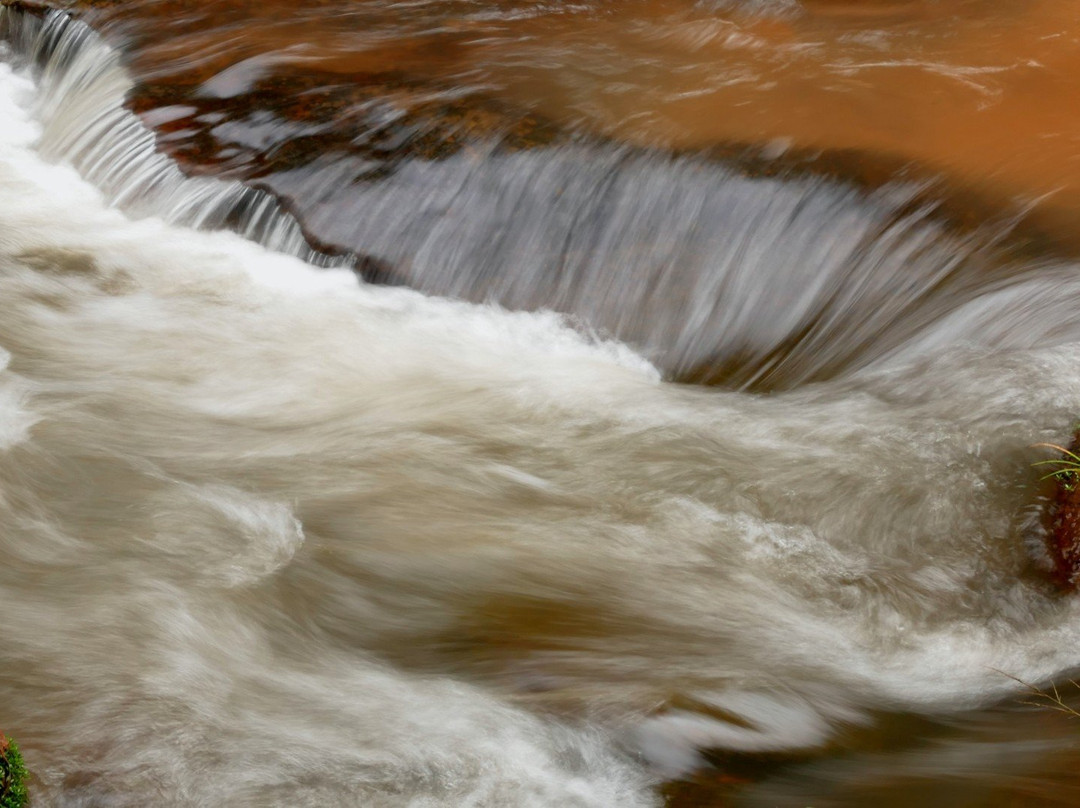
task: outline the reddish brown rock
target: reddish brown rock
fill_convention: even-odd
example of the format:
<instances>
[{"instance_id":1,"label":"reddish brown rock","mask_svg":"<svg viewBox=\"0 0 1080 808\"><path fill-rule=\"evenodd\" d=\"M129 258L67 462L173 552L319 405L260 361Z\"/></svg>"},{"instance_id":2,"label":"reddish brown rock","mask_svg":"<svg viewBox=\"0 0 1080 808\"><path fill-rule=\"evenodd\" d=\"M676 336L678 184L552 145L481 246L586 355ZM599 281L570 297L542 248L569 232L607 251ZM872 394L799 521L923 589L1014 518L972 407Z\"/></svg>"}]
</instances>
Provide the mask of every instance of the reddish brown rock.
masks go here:
<instances>
[{"instance_id":1,"label":"reddish brown rock","mask_svg":"<svg viewBox=\"0 0 1080 808\"><path fill-rule=\"evenodd\" d=\"M1071 591L1080 586L1080 466L1073 468L1076 456L1080 455L1080 428L1075 433L1068 448L1047 444L1039 445L1061 450L1062 455L1059 463L1043 466L1054 472L1055 488L1054 497L1048 510L1048 549L1054 564L1054 578L1063 587Z\"/></svg>"}]
</instances>

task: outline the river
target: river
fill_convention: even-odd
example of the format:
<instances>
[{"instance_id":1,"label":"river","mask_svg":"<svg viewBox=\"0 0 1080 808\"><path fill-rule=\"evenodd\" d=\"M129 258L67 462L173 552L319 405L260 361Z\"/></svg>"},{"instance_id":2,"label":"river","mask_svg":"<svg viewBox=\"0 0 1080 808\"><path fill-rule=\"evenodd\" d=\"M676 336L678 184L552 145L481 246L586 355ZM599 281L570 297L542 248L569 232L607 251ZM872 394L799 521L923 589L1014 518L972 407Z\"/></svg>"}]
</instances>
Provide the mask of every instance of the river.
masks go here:
<instances>
[{"instance_id":1,"label":"river","mask_svg":"<svg viewBox=\"0 0 1080 808\"><path fill-rule=\"evenodd\" d=\"M1080 29L1071 3L760 1L738 2L417 2L137 2L0 6L0 730L21 742L36 806L429 806L1073 806L1080 803L1080 736L1066 709L1080 709L1080 601L1052 583L1039 442L1067 443L1080 411L1080 108Z\"/></svg>"}]
</instances>

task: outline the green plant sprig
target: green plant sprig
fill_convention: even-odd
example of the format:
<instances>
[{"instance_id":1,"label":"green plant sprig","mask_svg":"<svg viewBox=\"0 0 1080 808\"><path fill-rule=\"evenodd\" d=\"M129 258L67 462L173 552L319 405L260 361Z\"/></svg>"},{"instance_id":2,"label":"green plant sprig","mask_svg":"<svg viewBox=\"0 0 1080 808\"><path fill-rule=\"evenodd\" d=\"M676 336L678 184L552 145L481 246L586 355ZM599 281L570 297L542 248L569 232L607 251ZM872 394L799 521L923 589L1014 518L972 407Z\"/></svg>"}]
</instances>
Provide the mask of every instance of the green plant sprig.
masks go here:
<instances>
[{"instance_id":1,"label":"green plant sprig","mask_svg":"<svg viewBox=\"0 0 1080 808\"><path fill-rule=\"evenodd\" d=\"M1038 466L1051 464L1060 466L1039 479L1044 480L1054 477L1067 490L1072 490L1080 479L1080 456L1066 448L1056 444L1048 443L1036 443L1033 447L1051 448L1061 452L1066 457L1037 461L1031 465Z\"/></svg>"}]
</instances>

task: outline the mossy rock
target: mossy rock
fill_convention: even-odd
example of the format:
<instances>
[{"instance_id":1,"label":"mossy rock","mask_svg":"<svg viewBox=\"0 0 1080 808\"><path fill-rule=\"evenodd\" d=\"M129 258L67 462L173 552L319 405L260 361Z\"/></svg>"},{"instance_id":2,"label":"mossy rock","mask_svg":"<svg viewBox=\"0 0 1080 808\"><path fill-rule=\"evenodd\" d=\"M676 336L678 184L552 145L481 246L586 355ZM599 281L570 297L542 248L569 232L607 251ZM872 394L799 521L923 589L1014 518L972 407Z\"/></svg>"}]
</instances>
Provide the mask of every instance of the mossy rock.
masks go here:
<instances>
[{"instance_id":1,"label":"mossy rock","mask_svg":"<svg viewBox=\"0 0 1080 808\"><path fill-rule=\"evenodd\" d=\"M22 808L28 804L28 796L26 784L28 773L26 769L20 752L16 743L0 733L0 808Z\"/></svg>"}]
</instances>

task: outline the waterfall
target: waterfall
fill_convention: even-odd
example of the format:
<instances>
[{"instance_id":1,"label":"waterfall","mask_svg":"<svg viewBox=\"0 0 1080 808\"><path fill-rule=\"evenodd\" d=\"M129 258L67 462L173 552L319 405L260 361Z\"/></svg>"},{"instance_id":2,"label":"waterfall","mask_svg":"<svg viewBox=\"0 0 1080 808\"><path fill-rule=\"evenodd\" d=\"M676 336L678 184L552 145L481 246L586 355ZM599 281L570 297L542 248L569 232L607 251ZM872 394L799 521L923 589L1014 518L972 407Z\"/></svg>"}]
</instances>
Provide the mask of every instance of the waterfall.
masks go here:
<instances>
[{"instance_id":1,"label":"waterfall","mask_svg":"<svg viewBox=\"0 0 1080 808\"><path fill-rule=\"evenodd\" d=\"M0 41L6 42L16 63L32 66L38 91L33 110L43 130L38 149L46 159L69 162L113 204L134 216L158 216L174 224L209 230L228 228L275 251L296 256L318 266L346 266L354 259L347 255L331 255L311 247L295 217L283 210L272 194L232 181L186 176L172 160L157 151L153 133L123 103L133 83L117 52L102 41L92 29L61 10L47 10L36 13L0 5Z\"/></svg>"}]
</instances>

